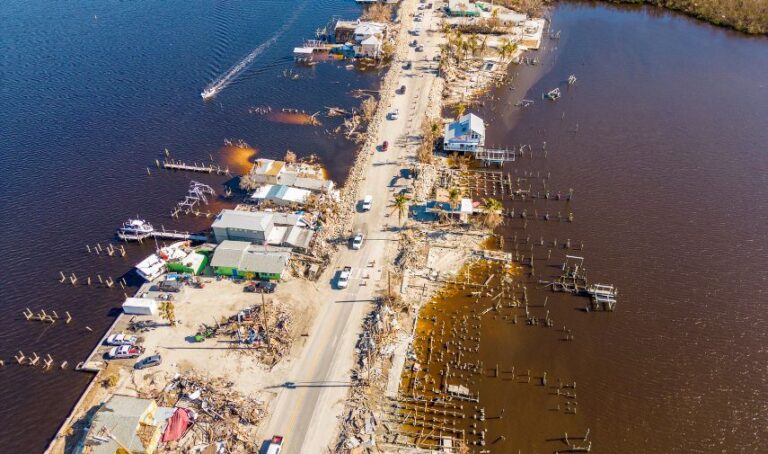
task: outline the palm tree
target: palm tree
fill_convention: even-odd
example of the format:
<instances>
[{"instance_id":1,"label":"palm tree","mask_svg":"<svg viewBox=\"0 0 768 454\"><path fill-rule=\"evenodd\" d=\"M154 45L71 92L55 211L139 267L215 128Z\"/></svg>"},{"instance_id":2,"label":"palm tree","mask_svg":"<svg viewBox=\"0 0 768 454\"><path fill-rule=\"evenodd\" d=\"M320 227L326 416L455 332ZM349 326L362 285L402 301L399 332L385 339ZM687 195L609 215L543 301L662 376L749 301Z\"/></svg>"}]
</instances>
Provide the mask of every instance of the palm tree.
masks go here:
<instances>
[{"instance_id":1,"label":"palm tree","mask_svg":"<svg viewBox=\"0 0 768 454\"><path fill-rule=\"evenodd\" d=\"M502 220L501 215L501 211L503 206L499 200L492 198L488 198L483 201L484 202L485 214L483 224L491 230L494 230L499 224L500 226Z\"/></svg>"},{"instance_id":2,"label":"palm tree","mask_svg":"<svg viewBox=\"0 0 768 454\"><path fill-rule=\"evenodd\" d=\"M163 301L160 306L160 310L162 318L168 321L171 326L175 326L176 322L175 315L175 308L174 304L170 301Z\"/></svg>"},{"instance_id":3,"label":"palm tree","mask_svg":"<svg viewBox=\"0 0 768 454\"><path fill-rule=\"evenodd\" d=\"M409 200L407 196L403 194L396 194L393 199L393 203L391 206L398 214L398 223L401 224L402 222L402 218L407 212L408 202Z\"/></svg>"},{"instance_id":4,"label":"palm tree","mask_svg":"<svg viewBox=\"0 0 768 454\"><path fill-rule=\"evenodd\" d=\"M473 56L476 54L478 47L478 39L479 39L477 34L473 33L469 37L467 41L467 46L468 48L471 52Z\"/></svg>"},{"instance_id":5,"label":"palm tree","mask_svg":"<svg viewBox=\"0 0 768 454\"><path fill-rule=\"evenodd\" d=\"M462 117L466 111L467 107L466 103L461 102L454 107L454 113L457 119Z\"/></svg>"},{"instance_id":6,"label":"palm tree","mask_svg":"<svg viewBox=\"0 0 768 454\"><path fill-rule=\"evenodd\" d=\"M484 36L479 46L479 52L481 57L484 55L487 50L488 44L487 46L487 41L488 37L486 36Z\"/></svg>"},{"instance_id":7,"label":"palm tree","mask_svg":"<svg viewBox=\"0 0 768 454\"><path fill-rule=\"evenodd\" d=\"M449 201L450 205L453 210L456 210L458 207L461 199L462 193L460 189L456 187L454 187L448 190Z\"/></svg>"},{"instance_id":8,"label":"palm tree","mask_svg":"<svg viewBox=\"0 0 768 454\"><path fill-rule=\"evenodd\" d=\"M499 53L503 60L505 60L507 56L511 56L517 48L517 45L513 43L508 39L499 47Z\"/></svg>"}]
</instances>

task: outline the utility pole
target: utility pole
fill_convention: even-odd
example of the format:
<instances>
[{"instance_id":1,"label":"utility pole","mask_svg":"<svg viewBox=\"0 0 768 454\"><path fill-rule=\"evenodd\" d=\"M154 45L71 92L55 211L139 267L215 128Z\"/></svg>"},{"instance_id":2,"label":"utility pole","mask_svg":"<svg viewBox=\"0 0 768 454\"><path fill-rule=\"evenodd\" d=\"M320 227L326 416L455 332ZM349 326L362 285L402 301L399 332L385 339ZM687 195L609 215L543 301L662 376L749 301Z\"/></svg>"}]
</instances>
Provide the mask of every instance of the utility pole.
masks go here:
<instances>
[{"instance_id":1,"label":"utility pole","mask_svg":"<svg viewBox=\"0 0 768 454\"><path fill-rule=\"evenodd\" d=\"M263 291L261 294L262 304L262 310L263 326L264 326L267 345L271 348L271 345L268 325L268 321L266 309L266 303Z\"/></svg>"}]
</instances>

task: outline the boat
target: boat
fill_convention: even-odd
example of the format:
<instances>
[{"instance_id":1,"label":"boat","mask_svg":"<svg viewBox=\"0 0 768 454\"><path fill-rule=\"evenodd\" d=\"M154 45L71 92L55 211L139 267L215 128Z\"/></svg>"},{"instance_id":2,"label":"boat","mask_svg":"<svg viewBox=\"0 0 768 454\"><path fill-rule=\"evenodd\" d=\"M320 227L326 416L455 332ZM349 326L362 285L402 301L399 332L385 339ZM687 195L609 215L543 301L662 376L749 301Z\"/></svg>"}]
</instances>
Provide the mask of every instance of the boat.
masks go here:
<instances>
[{"instance_id":1,"label":"boat","mask_svg":"<svg viewBox=\"0 0 768 454\"><path fill-rule=\"evenodd\" d=\"M167 261L179 260L184 258L190 254L189 241L180 241L160 249L155 253L149 256L136 265L135 268L138 274L147 281L153 281L165 273Z\"/></svg>"},{"instance_id":2,"label":"boat","mask_svg":"<svg viewBox=\"0 0 768 454\"><path fill-rule=\"evenodd\" d=\"M211 87L206 89L201 92L201 97L205 100L209 100L213 98L217 94L217 90L213 87Z\"/></svg>"},{"instance_id":3,"label":"boat","mask_svg":"<svg viewBox=\"0 0 768 454\"><path fill-rule=\"evenodd\" d=\"M124 241L137 240L142 240L151 236L154 232L153 226L147 221L139 219L130 219L125 222L117 230L117 237Z\"/></svg>"}]
</instances>

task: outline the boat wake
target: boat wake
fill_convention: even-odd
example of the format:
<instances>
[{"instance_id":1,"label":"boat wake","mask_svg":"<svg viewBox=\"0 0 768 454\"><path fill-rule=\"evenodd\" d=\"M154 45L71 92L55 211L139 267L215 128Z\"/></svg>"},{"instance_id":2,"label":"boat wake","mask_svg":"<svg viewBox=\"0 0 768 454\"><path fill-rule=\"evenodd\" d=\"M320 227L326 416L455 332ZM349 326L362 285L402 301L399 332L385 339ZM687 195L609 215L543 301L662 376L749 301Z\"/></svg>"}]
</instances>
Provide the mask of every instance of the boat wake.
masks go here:
<instances>
[{"instance_id":1,"label":"boat wake","mask_svg":"<svg viewBox=\"0 0 768 454\"><path fill-rule=\"evenodd\" d=\"M236 77L249 67L252 62L268 48L274 44L291 26L303 9L309 0L305 0L279 29L266 41L258 46L231 68L208 84L201 93L201 97L205 100L212 99L229 85Z\"/></svg>"}]
</instances>

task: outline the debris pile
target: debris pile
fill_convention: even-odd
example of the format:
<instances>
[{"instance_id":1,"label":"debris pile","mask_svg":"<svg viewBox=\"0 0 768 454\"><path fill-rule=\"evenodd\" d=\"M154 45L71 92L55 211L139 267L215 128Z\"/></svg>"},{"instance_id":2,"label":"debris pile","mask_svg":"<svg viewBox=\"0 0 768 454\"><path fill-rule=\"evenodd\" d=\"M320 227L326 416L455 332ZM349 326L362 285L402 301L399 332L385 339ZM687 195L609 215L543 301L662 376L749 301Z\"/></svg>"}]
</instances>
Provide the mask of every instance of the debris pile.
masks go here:
<instances>
[{"instance_id":1,"label":"debris pile","mask_svg":"<svg viewBox=\"0 0 768 454\"><path fill-rule=\"evenodd\" d=\"M160 406L174 406L191 410L190 414L194 415L193 423L180 439L168 443L165 448L177 452L185 452L194 447L204 446L221 442L226 448L226 452L251 452L254 446L258 446L256 427L266 414L265 403L241 394L232 388L233 384L220 379L208 380L193 376L176 376L155 399Z\"/></svg>"},{"instance_id":2,"label":"debris pile","mask_svg":"<svg viewBox=\"0 0 768 454\"><path fill-rule=\"evenodd\" d=\"M356 352L359 360L352 374L357 385L353 388L347 401L338 443L336 447L336 452L345 452L349 450L372 448L376 445L375 434L378 423L375 412L380 411L384 404L383 398L387 375L384 370L390 366L394 348L394 333L399 326L396 313L384 302L386 298L380 298L375 308L364 320L364 328L357 343Z\"/></svg>"},{"instance_id":3,"label":"debris pile","mask_svg":"<svg viewBox=\"0 0 768 454\"><path fill-rule=\"evenodd\" d=\"M233 340L232 346L241 350L247 354L255 357L260 363L272 367L289 353L293 340L289 329L292 321L291 315L282 304L270 304L266 303L243 309L234 315L221 327Z\"/></svg>"}]
</instances>

